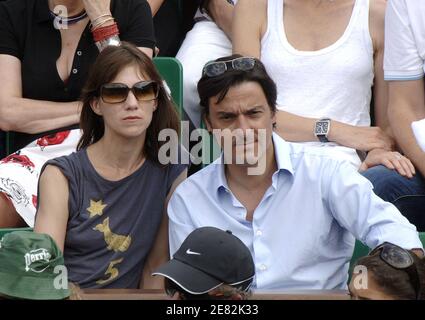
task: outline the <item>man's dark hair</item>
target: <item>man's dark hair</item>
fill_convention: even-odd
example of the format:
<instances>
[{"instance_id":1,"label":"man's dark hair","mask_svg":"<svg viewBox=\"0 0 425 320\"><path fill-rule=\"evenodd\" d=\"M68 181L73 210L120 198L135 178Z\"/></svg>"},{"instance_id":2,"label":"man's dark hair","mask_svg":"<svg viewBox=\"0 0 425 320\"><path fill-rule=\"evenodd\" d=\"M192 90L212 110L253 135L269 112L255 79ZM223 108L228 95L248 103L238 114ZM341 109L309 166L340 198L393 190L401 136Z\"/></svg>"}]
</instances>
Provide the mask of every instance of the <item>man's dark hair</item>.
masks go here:
<instances>
[{"instance_id":1,"label":"man's dark hair","mask_svg":"<svg viewBox=\"0 0 425 320\"><path fill-rule=\"evenodd\" d=\"M399 270L392 267L382 260L378 254L375 255L362 257L356 263L356 265L361 265L367 268L376 284L381 288L384 293L398 300L416 300L416 295L412 282L411 284L408 273L402 269ZM420 300L425 300L425 294L424 290L425 286L425 260L420 258L412 251L408 250L415 262L419 278L419 285L421 289L421 295L417 298Z\"/></svg>"},{"instance_id":2,"label":"man's dark hair","mask_svg":"<svg viewBox=\"0 0 425 320\"><path fill-rule=\"evenodd\" d=\"M255 64L253 68L247 71L231 69L218 76L210 77L204 74L198 83L197 87L201 106L202 118L209 115L209 98L219 95L216 103L222 102L230 88L245 82L256 82L261 86L273 115L276 111L276 106L277 92L276 85L267 73L265 68L261 61L255 58ZM226 61L241 57L241 55L235 54L234 55L223 57L213 61Z\"/></svg>"}]
</instances>

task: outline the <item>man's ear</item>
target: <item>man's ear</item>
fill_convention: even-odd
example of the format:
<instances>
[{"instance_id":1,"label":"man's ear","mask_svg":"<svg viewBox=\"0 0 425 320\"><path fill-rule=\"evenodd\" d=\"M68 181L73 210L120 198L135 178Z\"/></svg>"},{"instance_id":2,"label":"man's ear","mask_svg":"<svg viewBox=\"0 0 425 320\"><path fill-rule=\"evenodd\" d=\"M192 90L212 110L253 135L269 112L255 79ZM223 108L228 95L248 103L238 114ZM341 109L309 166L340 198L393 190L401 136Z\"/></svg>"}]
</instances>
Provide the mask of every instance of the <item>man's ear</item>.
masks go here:
<instances>
[{"instance_id":1,"label":"man's ear","mask_svg":"<svg viewBox=\"0 0 425 320\"><path fill-rule=\"evenodd\" d=\"M207 130L208 130L209 133L212 133L213 130L210 122L209 116L208 114L204 114L203 119L204 122Z\"/></svg>"},{"instance_id":2,"label":"man's ear","mask_svg":"<svg viewBox=\"0 0 425 320\"><path fill-rule=\"evenodd\" d=\"M99 98L92 98L92 100L90 102L90 106L94 113L95 113L100 116L102 116L102 112L101 112L99 104L100 104L99 102Z\"/></svg>"},{"instance_id":3,"label":"man's ear","mask_svg":"<svg viewBox=\"0 0 425 320\"><path fill-rule=\"evenodd\" d=\"M272 118L271 116L272 124L273 129L275 129L277 125L277 123L276 112L275 112L273 113L272 114Z\"/></svg>"}]
</instances>

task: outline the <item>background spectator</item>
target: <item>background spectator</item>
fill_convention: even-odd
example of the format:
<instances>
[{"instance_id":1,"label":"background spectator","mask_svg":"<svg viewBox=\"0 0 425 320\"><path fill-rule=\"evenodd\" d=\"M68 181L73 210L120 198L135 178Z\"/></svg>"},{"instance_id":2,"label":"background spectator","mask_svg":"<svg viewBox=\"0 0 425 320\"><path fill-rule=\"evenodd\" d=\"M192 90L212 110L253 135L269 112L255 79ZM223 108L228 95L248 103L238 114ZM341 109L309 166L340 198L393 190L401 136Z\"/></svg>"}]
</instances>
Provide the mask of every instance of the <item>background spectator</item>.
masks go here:
<instances>
[{"instance_id":1,"label":"background spectator","mask_svg":"<svg viewBox=\"0 0 425 320\"><path fill-rule=\"evenodd\" d=\"M358 269L358 273L354 273L349 286L350 293L353 299L364 300L425 300L425 295L424 291L425 285L425 262L424 258L420 258L410 250L406 250L390 243L384 243L373 250L368 256L360 258L356 263L354 271Z\"/></svg>"},{"instance_id":2,"label":"background spectator","mask_svg":"<svg viewBox=\"0 0 425 320\"><path fill-rule=\"evenodd\" d=\"M425 56L425 2L421 1L389 0L388 4L385 23L385 50L384 73L389 86L389 94L388 117L397 142L403 151L412 161L418 169L413 178L407 179L396 172L387 169L381 166L372 169L365 174L373 183L375 192L385 200L394 203L409 220L416 225L419 231L425 231L425 182L424 178L425 172L425 154L419 146L413 134L411 126L412 122L425 118L424 80Z\"/></svg>"},{"instance_id":3,"label":"background spectator","mask_svg":"<svg viewBox=\"0 0 425 320\"><path fill-rule=\"evenodd\" d=\"M68 154L74 151L79 138L78 126L81 104L78 100L89 69L99 52L97 45L101 47L116 39L116 34L95 43L94 34L103 28L113 28L116 21L121 40L129 41L151 56L154 45L153 23L150 9L146 0L113 1L107 0L57 0L53 1L41 0L8 0L0 3L0 78L9 79L0 87L0 129L7 131L15 131L12 150L22 149L14 155L0 161L0 227L32 226L37 202L37 183L42 165L50 158Z\"/></svg>"},{"instance_id":4,"label":"background spectator","mask_svg":"<svg viewBox=\"0 0 425 320\"><path fill-rule=\"evenodd\" d=\"M219 0L210 0L208 1L202 1L203 6L202 11L198 10L194 18L196 22L192 29L187 34L176 56L183 65L184 73L184 110L192 124L197 128L201 126L201 115L199 103L199 97L196 90L196 86L198 81L201 77L202 68L206 62L213 60L219 57L228 55L232 53L231 32L231 28L233 13L233 6L229 1Z\"/></svg>"}]
</instances>

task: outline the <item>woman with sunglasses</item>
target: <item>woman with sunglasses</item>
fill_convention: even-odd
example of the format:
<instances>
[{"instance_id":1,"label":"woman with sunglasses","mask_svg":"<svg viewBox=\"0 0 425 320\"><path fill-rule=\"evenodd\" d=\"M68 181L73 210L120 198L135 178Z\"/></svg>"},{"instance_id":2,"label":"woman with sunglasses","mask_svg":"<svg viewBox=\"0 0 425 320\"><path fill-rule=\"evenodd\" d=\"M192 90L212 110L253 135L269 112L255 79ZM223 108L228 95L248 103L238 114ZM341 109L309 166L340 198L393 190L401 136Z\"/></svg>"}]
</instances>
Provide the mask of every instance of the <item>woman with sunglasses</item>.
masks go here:
<instances>
[{"instance_id":1,"label":"woman with sunglasses","mask_svg":"<svg viewBox=\"0 0 425 320\"><path fill-rule=\"evenodd\" d=\"M109 45L117 45L121 39L132 43L151 57L155 41L151 11L147 0L9 0L0 3L0 78L5 79L0 87L0 129L13 132L9 153L18 151L13 155L0 161L0 228L9 227L33 226L37 196L37 182L41 166L50 158L71 153L75 148L79 138L78 124L82 104L78 101L90 67L94 62L100 50Z\"/></svg>"},{"instance_id":2,"label":"woman with sunglasses","mask_svg":"<svg viewBox=\"0 0 425 320\"><path fill-rule=\"evenodd\" d=\"M396 245L386 242L374 249L368 256L360 258L356 263L351 281L349 285L349 289L352 299L361 300L425 300L425 258L420 258L411 250L406 250Z\"/></svg>"},{"instance_id":3,"label":"woman with sunglasses","mask_svg":"<svg viewBox=\"0 0 425 320\"><path fill-rule=\"evenodd\" d=\"M388 86L384 79L383 65L384 47L384 19L386 2L382 0L240 0L236 6L233 27L233 52L261 59L278 87L276 131L286 140L319 147L338 158L348 160L375 184L375 192L388 201L402 187L409 194L424 194L424 190L415 186L421 184L422 179L415 175L415 169L410 160L397 151L387 115ZM417 213L421 208L412 195L408 204L395 203L414 225L424 225ZM394 190L379 192L376 184L393 179ZM381 173L387 174L388 179L382 178ZM371 114L375 124L371 127ZM372 92L373 90L373 104L371 109Z\"/></svg>"},{"instance_id":4,"label":"woman with sunglasses","mask_svg":"<svg viewBox=\"0 0 425 320\"><path fill-rule=\"evenodd\" d=\"M118 47L109 47L102 51L93 66L82 94L82 111L80 125L83 131L76 153L48 161L42 169L39 184L39 203L34 231L50 234L63 252L69 280L83 288L92 287L137 288L141 279L141 286L146 288L155 286L150 275L155 267L168 260L168 222L165 209L169 198L177 184L186 177L186 166L178 163L178 158L169 163L162 158L160 149L169 145L173 148L179 147L157 138L163 128L179 133L179 121L177 113L150 58L130 44L124 43Z\"/></svg>"}]
</instances>

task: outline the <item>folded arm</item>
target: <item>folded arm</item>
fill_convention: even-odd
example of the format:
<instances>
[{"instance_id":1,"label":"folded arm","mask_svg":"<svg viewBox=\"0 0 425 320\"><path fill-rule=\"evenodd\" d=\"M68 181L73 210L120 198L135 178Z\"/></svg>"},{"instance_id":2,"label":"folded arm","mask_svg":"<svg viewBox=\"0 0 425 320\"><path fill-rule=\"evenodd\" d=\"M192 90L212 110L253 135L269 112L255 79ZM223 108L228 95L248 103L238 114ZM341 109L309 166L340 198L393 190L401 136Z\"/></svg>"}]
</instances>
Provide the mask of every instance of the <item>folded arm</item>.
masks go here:
<instances>
[{"instance_id":1,"label":"folded arm","mask_svg":"<svg viewBox=\"0 0 425 320\"><path fill-rule=\"evenodd\" d=\"M79 123L80 107L80 102L70 102L64 103L27 99L22 97L21 63L18 58L8 55L0 55L0 79L8 79L8 81L4 81L0 87L0 129L7 131L15 131L33 134L63 127Z\"/></svg>"}]
</instances>

